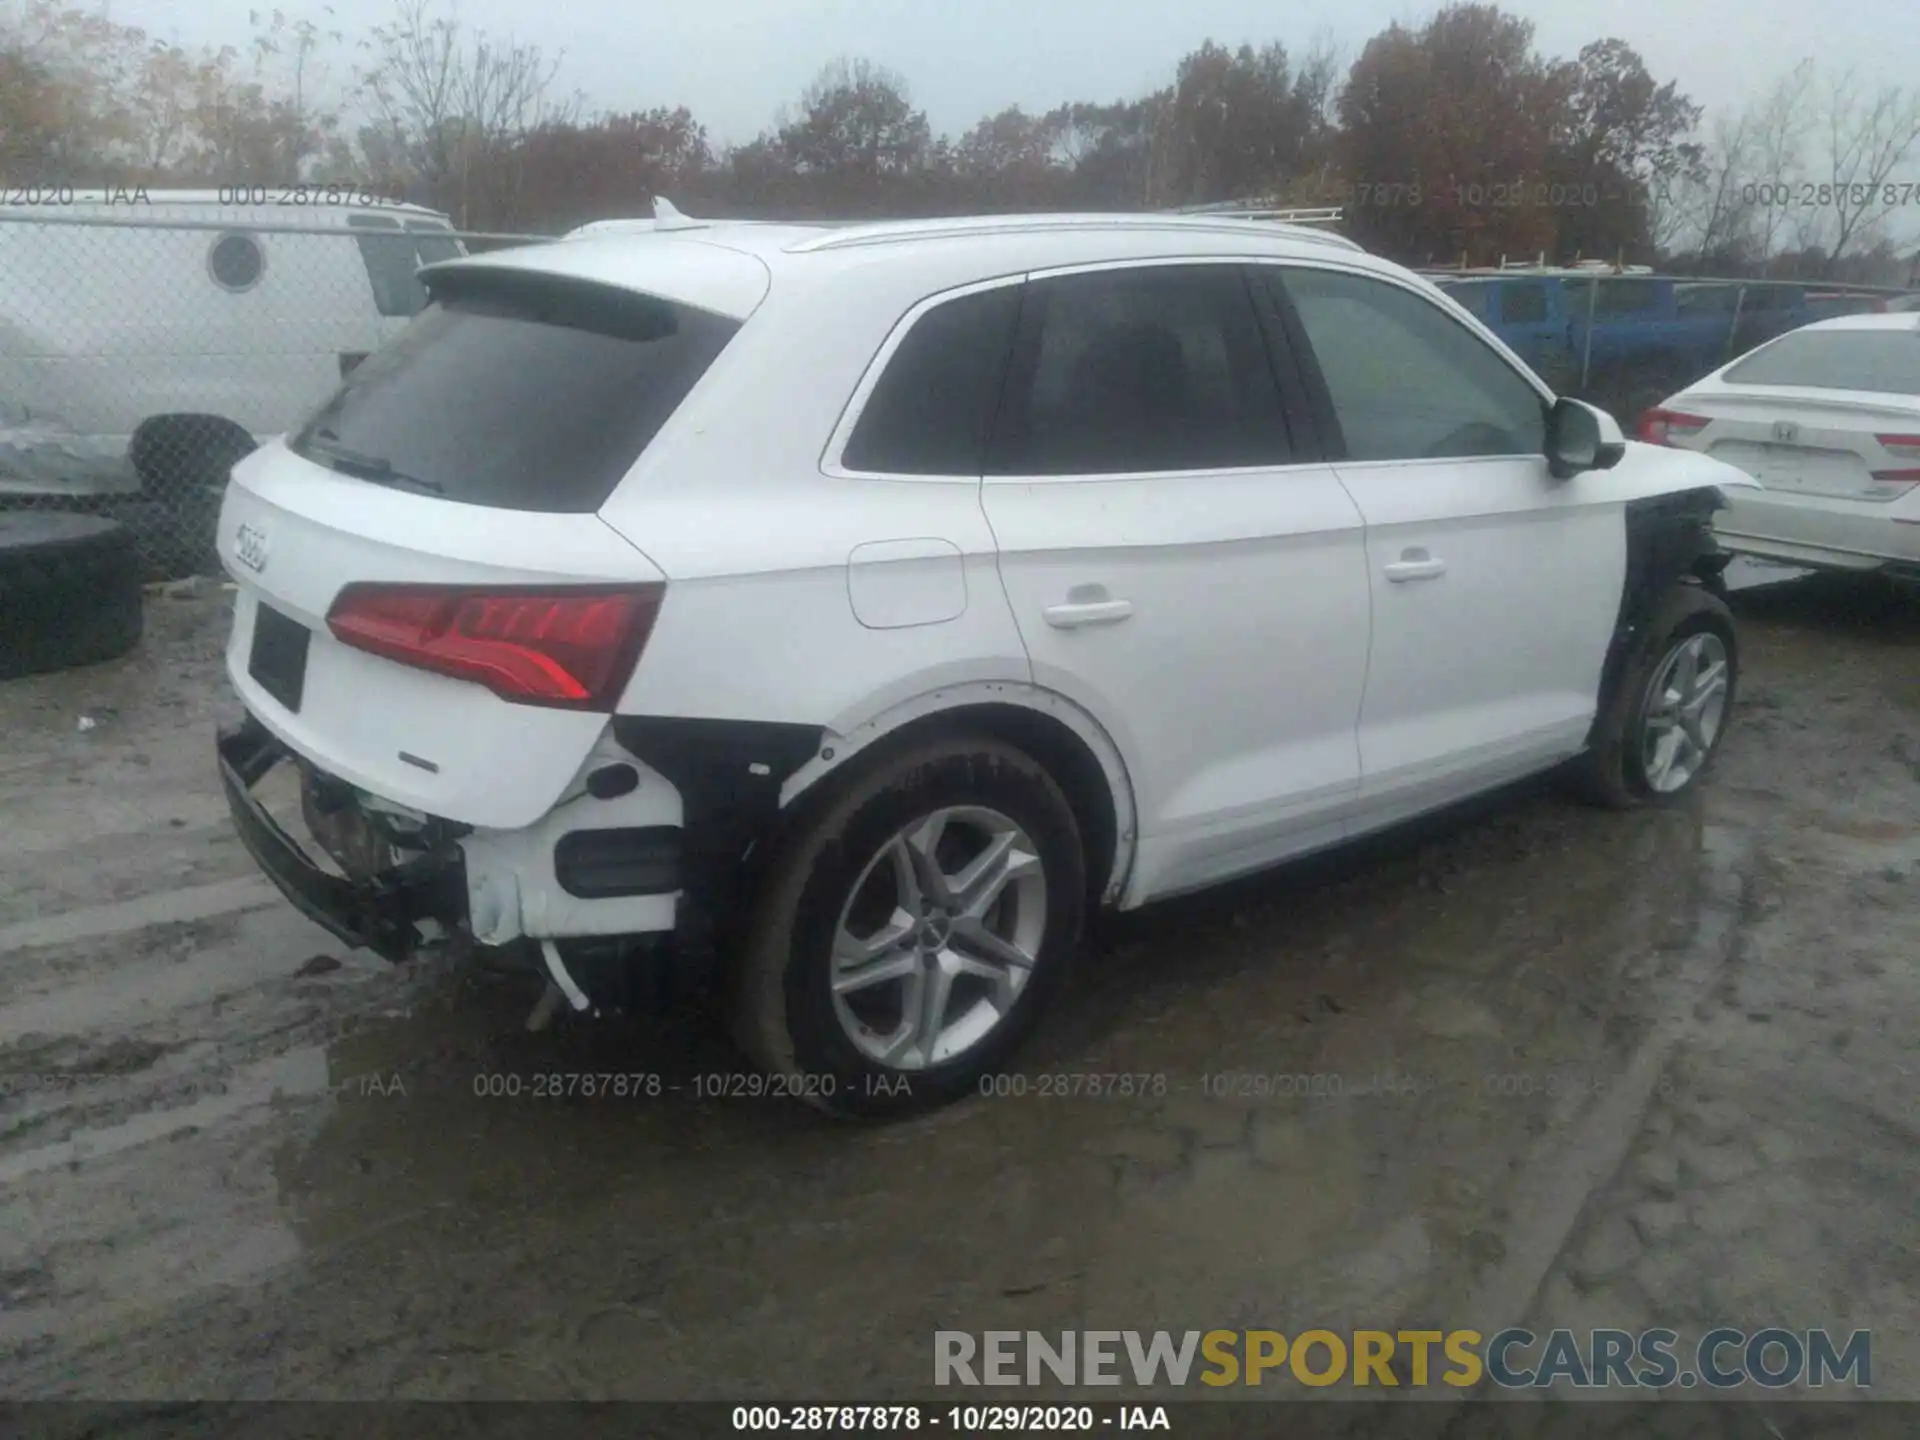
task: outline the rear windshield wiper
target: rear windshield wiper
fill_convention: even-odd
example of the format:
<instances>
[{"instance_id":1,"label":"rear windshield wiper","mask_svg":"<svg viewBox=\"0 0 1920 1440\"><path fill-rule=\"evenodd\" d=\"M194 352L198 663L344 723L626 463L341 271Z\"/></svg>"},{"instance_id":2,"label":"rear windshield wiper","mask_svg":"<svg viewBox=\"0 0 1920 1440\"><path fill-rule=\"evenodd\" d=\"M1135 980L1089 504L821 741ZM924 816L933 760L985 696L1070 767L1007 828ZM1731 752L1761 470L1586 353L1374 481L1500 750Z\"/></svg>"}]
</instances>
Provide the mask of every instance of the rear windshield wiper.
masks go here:
<instances>
[{"instance_id":1,"label":"rear windshield wiper","mask_svg":"<svg viewBox=\"0 0 1920 1440\"><path fill-rule=\"evenodd\" d=\"M308 435L304 448L328 466L338 471L381 484L431 495L444 494L444 487L435 482L412 476L396 470L386 458L357 451L342 445L325 430Z\"/></svg>"}]
</instances>

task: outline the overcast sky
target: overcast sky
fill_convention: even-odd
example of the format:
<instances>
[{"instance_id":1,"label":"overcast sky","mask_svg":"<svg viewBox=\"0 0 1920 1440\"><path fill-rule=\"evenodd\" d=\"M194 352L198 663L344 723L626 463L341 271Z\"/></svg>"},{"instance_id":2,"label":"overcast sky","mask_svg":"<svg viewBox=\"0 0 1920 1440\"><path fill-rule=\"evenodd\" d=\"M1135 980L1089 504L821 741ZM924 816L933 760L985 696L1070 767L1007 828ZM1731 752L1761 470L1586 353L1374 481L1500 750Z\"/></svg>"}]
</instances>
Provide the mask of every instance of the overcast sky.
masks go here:
<instances>
[{"instance_id":1,"label":"overcast sky","mask_svg":"<svg viewBox=\"0 0 1920 1440\"><path fill-rule=\"evenodd\" d=\"M634 109L685 103L722 143L751 139L831 58L860 54L901 72L937 130L957 134L981 116L1015 103L1040 111L1067 99L1127 99L1166 82L1177 59L1209 37L1231 45L1277 39L1300 51L1324 31L1352 57L1369 37L1395 19L1417 25L1437 7L1392 0L840 0L558 0L459 0L462 23L564 52L563 83L584 92L593 108ZM1790 0L1520 0L1505 7L1534 21L1541 50L1570 57L1587 41L1614 34L1636 47L1657 79L1673 79L1708 110L1735 105L1806 55L1834 73L1850 66L1872 80L1920 83L1920 4L1913 0L1848 0L1836 5ZM112 0L113 17L164 38L195 44L245 41L249 8L271 9L276 0ZM334 0L332 23L352 36L388 17L392 0ZM296 0L279 0L289 13L319 14Z\"/></svg>"}]
</instances>

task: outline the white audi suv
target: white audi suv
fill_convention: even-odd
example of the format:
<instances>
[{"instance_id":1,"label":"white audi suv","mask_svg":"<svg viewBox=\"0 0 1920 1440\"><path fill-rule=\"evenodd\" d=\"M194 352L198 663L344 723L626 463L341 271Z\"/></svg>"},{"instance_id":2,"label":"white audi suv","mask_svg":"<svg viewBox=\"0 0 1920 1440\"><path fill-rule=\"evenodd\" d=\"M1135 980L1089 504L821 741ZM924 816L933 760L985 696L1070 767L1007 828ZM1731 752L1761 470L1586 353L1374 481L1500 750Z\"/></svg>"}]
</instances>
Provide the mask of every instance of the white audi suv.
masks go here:
<instances>
[{"instance_id":1,"label":"white audi suv","mask_svg":"<svg viewBox=\"0 0 1920 1440\"><path fill-rule=\"evenodd\" d=\"M454 260L423 271L432 304L295 432L235 466L218 537L239 592L227 663L249 718L219 738L221 771L239 829L261 866L298 907L343 938L396 959L449 932L533 958L577 1011L622 1005L644 965L708 980L748 1055L791 1092L840 1112L896 1111L965 1095L1008 1056L1064 982L1087 916L1215 884L1557 766L1616 807L1673 800L1694 787L1725 729L1738 655L1711 518L1743 473L1706 456L1625 441L1609 416L1554 394L1488 331L1430 284L1330 233L1228 217L1034 216L831 226L688 222ZM282 761L300 770L303 821L274 819L255 788Z\"/></svg>"}]
</instances>

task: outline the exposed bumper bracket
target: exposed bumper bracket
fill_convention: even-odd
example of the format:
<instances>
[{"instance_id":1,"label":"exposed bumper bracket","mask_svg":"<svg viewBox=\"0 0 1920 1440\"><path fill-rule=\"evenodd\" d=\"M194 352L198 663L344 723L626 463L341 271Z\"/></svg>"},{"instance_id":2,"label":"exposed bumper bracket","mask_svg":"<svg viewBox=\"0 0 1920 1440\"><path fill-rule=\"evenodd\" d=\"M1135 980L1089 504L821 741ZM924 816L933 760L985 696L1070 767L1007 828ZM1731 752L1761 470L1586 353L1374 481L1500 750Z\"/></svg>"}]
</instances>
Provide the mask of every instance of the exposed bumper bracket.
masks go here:
<instances>
[{"instance_id":1,"label":"exposed bumper bracket","mask_svg":"<svg viewBox=\"0 0 1920 1440\"><path fill-rule=\"evenodd\" d=\"M589 998L567 969L556 944L551 938L540 941L541 953L550 977L575 1012L587 1011L591 1005Z\"/></svg>"},{"instance_id":2,"label":"exposed bumper bracket","mask_svg":"<svg viewBox=\"0 0 1920 1440\"><path fill-rule=\"evenodd\" d=\"M351 880L325 871L274 820L251 791L289 752L251 715L243 723L218 734L217 749L221 782L241 840L263 872L300 912L350 946L370 949L392 962L406 960L423 941L416 922L431 919L451 929L465 913L466 887L460 851L427 855L392 868L370 881Z\"/></svg>"}]
</instances>

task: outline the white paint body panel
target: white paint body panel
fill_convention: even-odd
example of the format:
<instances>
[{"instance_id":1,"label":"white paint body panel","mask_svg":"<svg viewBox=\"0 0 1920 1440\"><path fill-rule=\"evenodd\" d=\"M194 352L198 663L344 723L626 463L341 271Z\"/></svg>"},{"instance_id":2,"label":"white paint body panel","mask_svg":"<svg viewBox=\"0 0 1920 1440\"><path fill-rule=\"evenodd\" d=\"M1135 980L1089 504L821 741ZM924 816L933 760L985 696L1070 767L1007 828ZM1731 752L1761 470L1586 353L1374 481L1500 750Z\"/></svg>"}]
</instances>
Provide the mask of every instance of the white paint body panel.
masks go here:
<instances>
[{"instance_id":1,"label":"white paint body panel","mask_svg":"<svg viewBox=\"0 0 1920 1440\"><path fill-rule=\"evenodd\" d=\"M1365 677L1369 618L1359 514L1329 466L1091 480L994 478L984 485L985 506L1001 548L1001 572L1039 684L1080 703L1115 736L1133 777L1141 840L1128 898L1189 889L1319 843L1353 800L1361 779L1354 729ZM1074 603L1128 603L1133 611L1121 620L1062 630L1046 618L1049 608Z\"/></svg>"},{"instance_id":2,"label":"white paint body panel","mask_svg":"<svg viewBox=\"0 0 1920 1440\"><path fill-rule=\"evenodd\" d=\"M1556 483L1541 458L1341 464L1337 470L1365 518L1368 581L1372 598L1372 657L1359 726L1363 807L1376 823L1479 789L1487 776L1550 764L1578 751L1591 724L1625 574L1626 551L1623 506L1593 493L1587 476Z\"/></svg>"}]
</instances>

